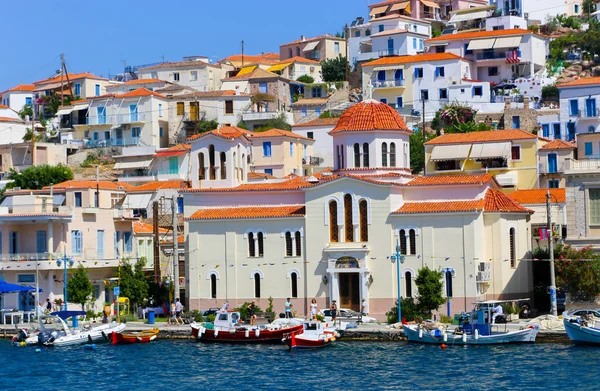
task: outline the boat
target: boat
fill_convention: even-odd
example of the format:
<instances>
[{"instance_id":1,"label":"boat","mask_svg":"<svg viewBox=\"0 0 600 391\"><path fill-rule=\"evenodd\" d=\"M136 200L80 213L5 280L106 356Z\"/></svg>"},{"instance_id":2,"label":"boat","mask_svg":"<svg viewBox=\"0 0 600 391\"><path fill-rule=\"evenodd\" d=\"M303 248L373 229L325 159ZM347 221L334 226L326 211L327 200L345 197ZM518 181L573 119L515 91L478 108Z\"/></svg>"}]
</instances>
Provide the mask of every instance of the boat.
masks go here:
<instances>
[{"instance_id":1,"label":"boat","mask_svg":"<svg viewBox=\"0 0 600 391\"><path fill-rule=\"evenodd\" d=\"M504 331L498 330L501 326L491 323L491 307L484 309L477 309L468 313L462 313L459 319L459 326L454 329L449 329L447 326L421 323L412 325L404 324L403 327L404 332L409 341L413 342L431 344L464 345L484 345L518 343L533 343L539 330L539 325L533 325L523 326L518 330L508 331L506 325L504 325Z\"/></svg>"},{"instance_id":2,"label":"boat","mask_svg":"<svg viewBox=\"0 0 600 391\"><path fill-rule=\"evenodd\" d=\"M582 317L578 316L576 317L565 317L563 320L564 326L567 334L573 343L578 344L600 345L600 319L592 317Z\"/></svg>"},{"instance_id":3,"label":"boat","mask_svg":"<svg viewBox=\"0 0 600 391\"><path fill-rule=\"evenodd\" d=\"M113 332L111 335L111 344L120 344L143 343L147 343L152 341L156 339L160 329L154 328L153 329L134 332Z\"/></svg>"},{"instance_id":4,"label":"boat","mask_svg":"<svg viewBox=\"0 0 600 391\"><path fill-rule=\"evenodd\" d=\"M310 349L324 347L329 345L336 340L336 336L339 335L334 326L325 322L309 321L303 321L303 330L296 332L290 332L284 336L284 341L290 349Z\"/></svg>"},{"instance_id":5,"label":"boat","mask_svg":"<svg viewBox=\"0 0 600 391\"><path fill-rule=\"evenodd\" d=\"M69 317L74 316L83 315L78 311L61 311L39 317L39 328L31 333L21 330L13 341L16 344L52 346L67 346L85 344L104 341L108 341L111 333L125 331L126 324L118 324L114 322L107 324L103 324L95 327L85 326L81 328L73 329L69 328L65 320Z\"/></svg>"},{"instance_id":6,"label":"boat","mask_svg":"<svg viewBox=\"0 0 600 391\"><path fill-rule=\"evenodd\" d=\"M293 319L280 319L271 324L248 326L240 324L240 313L236 311L225 310L221 310L216 313L215 322L191 323L192 335L197 341L206 342L245 343L281 343L285 335L294 332L300 332L304 329L302 323Z\"/></svg>"}]
</instances>

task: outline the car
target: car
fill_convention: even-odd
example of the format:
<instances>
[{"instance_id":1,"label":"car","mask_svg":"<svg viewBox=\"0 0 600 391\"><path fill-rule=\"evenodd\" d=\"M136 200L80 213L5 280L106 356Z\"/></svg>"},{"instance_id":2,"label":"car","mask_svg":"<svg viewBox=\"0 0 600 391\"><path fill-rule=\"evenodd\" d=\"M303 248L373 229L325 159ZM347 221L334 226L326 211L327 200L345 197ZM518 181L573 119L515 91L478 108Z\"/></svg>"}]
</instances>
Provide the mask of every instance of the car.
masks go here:
<instances>
[{"instance_id":1,"label":"car","mask_svg":"<svg viewBox=\"0 0 600 391\"><path fill-rule=\"evenodd\" d=\"M221 310L218 308L211 308L207 310L201 310L200 312L203 317L206 317L210 315L216 315L217 311Z\"/></svg>"},{"instance_id":2,"label":"car","mask_svg":"<svg viewBox=\"0 0 600 391\"><path fill-rule=\"evenodd\" d=\"M600 310L596 309L580 309L568 313L568 315L573 316L593 315L594 317L599 318L600 318Z\"/></svg>"},{"instance_id":3,"label":"car","mask_svg":"<svg viewBox=\"0 0 600 391\"><path fill-rule=\"evenodd\" d=\"M355 322L359 320L360 314L356 311L349 309L339 308L337 318L339 320ZM363 314L362 319L362 323L376 323L378 319L364 315ZM325 316L326 320L331 320L331 309L326 309L321 312Z\"/></svg>"}]
</instances>

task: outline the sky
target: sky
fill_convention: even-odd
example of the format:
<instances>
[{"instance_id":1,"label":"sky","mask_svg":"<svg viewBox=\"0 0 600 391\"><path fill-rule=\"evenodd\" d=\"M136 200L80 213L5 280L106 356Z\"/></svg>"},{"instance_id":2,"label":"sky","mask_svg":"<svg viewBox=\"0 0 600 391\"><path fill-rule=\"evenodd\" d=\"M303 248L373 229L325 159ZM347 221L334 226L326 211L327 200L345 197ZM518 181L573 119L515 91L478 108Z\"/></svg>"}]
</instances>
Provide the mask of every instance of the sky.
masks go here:
<instances>
[{"instance_id":1,"label":"sky","mask_svg":"<svg viewBox=\"0 0 600 391\"><path fill-rule=\"evenodd\" d=\"M367 17L369 0L305 0L301 2L233 0L228 1L208 0L101 0L2 0L2 29L5 33L0 61L0 92L20 84L26 84L52 76L60 67L60 54L64 53L68 71L72 73L89 72L106 77L110 74L121 73L124 60L127 65L138 65L164 61L181 61L183 56L207 56L215 62L229 55L241 53L241 41L245 40L245 53L279 52L279 45L299 39L301 35L311 37L327 33L342 32L344 26L359 16Z\"/></svg>"}]
</instances>

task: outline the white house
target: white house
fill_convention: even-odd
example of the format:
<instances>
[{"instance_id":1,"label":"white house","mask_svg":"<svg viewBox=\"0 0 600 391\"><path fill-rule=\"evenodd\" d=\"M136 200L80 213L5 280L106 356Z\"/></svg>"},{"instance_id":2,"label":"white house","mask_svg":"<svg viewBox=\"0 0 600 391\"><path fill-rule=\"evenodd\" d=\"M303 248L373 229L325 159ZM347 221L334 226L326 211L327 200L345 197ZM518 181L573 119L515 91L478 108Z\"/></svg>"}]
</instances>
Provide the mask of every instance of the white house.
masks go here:
<instances>
[{"instance_id":1,"label":"white house","mask_svg":"<svg viewBox=\"0 0 600 391\"><path fill-rule=\"evenodd\" d=\"M9 108L15 112L21 111L25 105L32 106L33 100L33 90L35 89L35 85L31 84L20 84L5 91L0 94L0 104ZM3 116L7 116L4 113Z\"/></svg>"},{"instance_id":2,"label":"white house","mask_svg":"<svg viewBox=\"0 0 600 391\"><path fill-rule=\"evenodd\" d=\"M333 138L329 133L337 124L340 118L317 118L317 119L299 124L294 125L292 128L293 132L316 141L313 145L313 155L308 160L309 167L305 167L305 169L310 169L311 172L320 171L325 168L332 168L334 164L333 143Z\"/></svg>"},{"instance_id":3,"label":"white house","mask_svg":"<svg viewBox=\"0 0 600 391\"><path fill-rule=\"evenodd\" d=\"M598 101L600 98L600 77L591 77L578 79L570 82L559 84L558 86L560 98L560 116L559 114L560 125L556 124L553 129L552 138L572 141L576 139L576 135L580 133L592 133L597 131L600 124L600 117L598 113Z\"/></svg>"},{"instance_id":4,"label":"white house","mask_svg":"<svg viewBox=\"0 0 600 391\"><path fill-rule=\"evenodd\" d=\"M139 69L138 72L140 79L158 79L174 83L193 88L199 91L213 91L221 89L221 81L226 75L227 70L233 69L225 65L210 64L207 57L188 57L186 61L174 62L167 62Z\"/></svg>"}]
</instances>

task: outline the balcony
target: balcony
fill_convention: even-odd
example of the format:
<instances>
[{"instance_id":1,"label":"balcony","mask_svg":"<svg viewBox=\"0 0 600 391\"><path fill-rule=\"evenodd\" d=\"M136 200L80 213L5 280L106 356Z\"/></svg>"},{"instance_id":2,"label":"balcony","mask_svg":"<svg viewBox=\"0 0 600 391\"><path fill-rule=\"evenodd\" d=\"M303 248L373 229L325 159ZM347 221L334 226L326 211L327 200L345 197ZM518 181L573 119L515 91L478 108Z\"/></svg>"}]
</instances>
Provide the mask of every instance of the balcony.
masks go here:
<instances>
[{"instance_id":1,"label":"balcony","mask_svg":"<svg viewBox=\"0 0 600 391\"><path fill-rule=\"evenodd\" d=\"M114 138L102 140L85 140L85 148L99 148L111 146L136 146L140 144L140 137L129 137L127 138Z\"/></svg>"},{"instance_id":2,"label":"balcony","mask_svg":"<svg viewBox=\"0 0 600 391\"><path fill-rule=\"evenodd\" d=\"M25 253L3 254L0 255L0 261L5 262L19 262L36 261L34 260L43 261L50 261L58 259L63 257L63 254L59 253L52 253L45 252L41 253ZM31 265L32 266L35 271L35 264Z\"/></svg>"},{"instance_id":3,"label":"balcony","mask_svg":"<svg viewBox=\"0 0 600 391\"><path fill-rule=\"evenodd\" d=\"M128 114L120 114L116 116L117 122L117 123L121 124L134 123L142 123L146 121L146 114L144 113L130 113Z\"/></svg>"},{"instance_id":4,"label":"balcony","mask_svg":"<svg viewBox=\"0 0 600 391\"><path fill-rule=\"evenodd\" d=\"M24 221L31 222L51 220L70 220L73 215L73 208L69 206L52 206L52 199L47 203L42 203L27 205L17 205L2 207L0 207L0 215L5 222L12 221Z\"/></svg>"},{"instance_id":5,"label":"balcony","mask_svg":"<svg viewBox=\"0 0 600 391\"><path fill-rule=\"evenodd\" d=\"M578 110L576 115L578 119L583 119L581 120L590 119L597 119L599 114L597 108L593 107L595 108L587 108L583 110ZM571 116L573 116L572 113Z\"/></svg>"},{"instance_id":6,"label":"balcony","mask_svg":"<svg viewBox=\"0 0 600 391\"><path fill-rule=\"evenodd\" d=\"M389 49L377 51L378 57L393 56L399 56L405 54L407 54L398 49L389 48Z\"/></svg>"},{"instance_id":7,"label":"balcony","mask_svg":"<svg viewBox=\"0 0 600 391\"><path fill-rule=\"evenodd\" d=\"M507 51L487 51L475 53L475 58L478 60L505 60L513 57L514 50ZM517 57L521 58L521 51L517 49Z\"/></svg>"},{"instance_id":8,"label":"balcony","mask_svg":"<svg viewBox=\"0 0 600 391\"><path fill-rule=\"evenodd\" d=\"M540 163L539 164L539 172L541 175L558 174L563 173L565 169L565 164L564 162L556 164L557 165L549 165L548 162L542 162Z\"/></svg>"},{"instance_id":9,"label":"balcony","mask_svg":"<svg viewBox=\"0 0 600 391\"><path fill-rule=\"evenodd\" d=\"M151 171L142 174L138 173L132 173L128 174L126 173L119 177L119 181L130 182L144 182L157 181L176 180L180 179L185 180L185 174L180 173L179 170L159 170L155 171Z\"/></svg>"},{"instance_id":10,"label":"balcony","mask_svg":"<svg viewBox=\"0 0 600 391\"><path fill-rule=\"evenodd\" d=\"M564 169L565 174L570 174L568 173L577 174L589 173L596 174L600 174L600 157L596 157L594 158L590 158L578 160L570 159L565 160Z\"/></svg>"},{"instance_id":11,"label":"balcony","mask_svg":"<svg viewBox=\"0 0 600 391\"><path fill-rule=\"evenodd\" d=\"M309 157L303 157L302 162L303 165L306 166L320 166L324 161L324 159L319 157L311 156L307 156Z\"/></svg>"},{"instance_id":12,"label":"balcony","mask_svg":"<svg viewBox=\"0 0 600 391\"><path fill-rule=\"evenodd\" d=\"M392 80L375 80L371 81L373 88L389 88L404 87L405 85L405 79L396 79Z\"/></svg>"},{"instance_id":13,"label":"balcony","mask_svg":"<svg viewBox=\"0 0 600 391\"><path fill-rule=\"evenodd\" d=\"M293 124L293 117L292 113L281 111L252 112L249 111L242 114L243 121L264 121L272 119L277 118L283 114L284 114L288 123Z\"/></svg>"}]
</instances>

